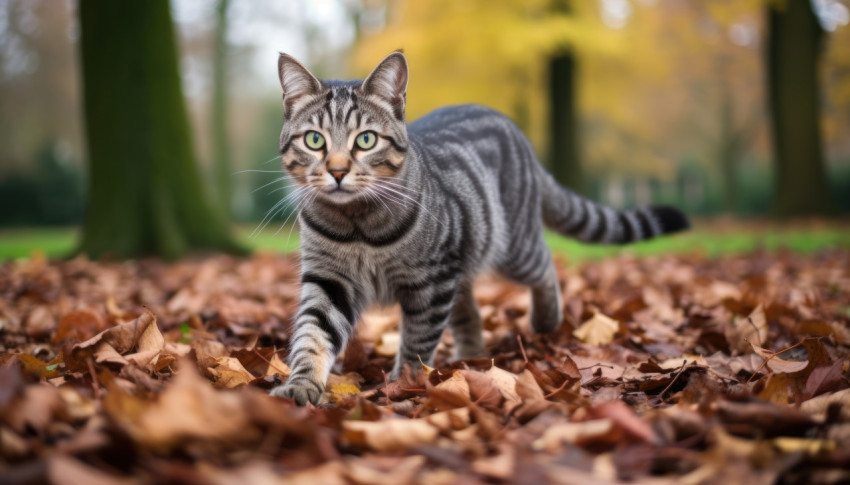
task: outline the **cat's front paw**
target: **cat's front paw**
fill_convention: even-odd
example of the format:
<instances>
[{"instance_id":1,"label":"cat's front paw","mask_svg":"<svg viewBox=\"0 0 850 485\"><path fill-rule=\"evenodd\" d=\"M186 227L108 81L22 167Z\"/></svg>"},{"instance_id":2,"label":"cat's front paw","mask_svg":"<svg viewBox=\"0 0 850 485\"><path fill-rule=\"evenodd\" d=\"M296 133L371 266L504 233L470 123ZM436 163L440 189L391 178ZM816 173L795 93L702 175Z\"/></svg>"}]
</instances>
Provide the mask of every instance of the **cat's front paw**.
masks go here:
<instances>
[{"instance_id":1,"label":"cat's front paw","mask_svg":"<svg viewBox=\"0 0 850 485\"><path fill-rule=\"evenodd\" d=\"M307 378L298 378L288 380L283 384L274 388L270 391L270 396L292 399L299 406L305 406L308 402L314 405L318 404L323 392L323 386Z\"/></svg>"}]
</instances>

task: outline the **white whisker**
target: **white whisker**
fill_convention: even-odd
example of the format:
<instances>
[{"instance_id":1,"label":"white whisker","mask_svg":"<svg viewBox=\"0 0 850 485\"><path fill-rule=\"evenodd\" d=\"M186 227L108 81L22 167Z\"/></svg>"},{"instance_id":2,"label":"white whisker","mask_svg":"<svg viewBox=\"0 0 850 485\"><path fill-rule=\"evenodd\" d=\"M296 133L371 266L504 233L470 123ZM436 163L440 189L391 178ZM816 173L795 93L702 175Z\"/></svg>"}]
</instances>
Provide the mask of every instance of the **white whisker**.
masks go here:
<instances>
[{"instance_id":1,"label":"white whisker","mask_svg":"<svg viewBox=\"0 0 850 485\"><path fill-rule=\"evenodd\" d=\"M443 222L427 209L423 204L412 197L406 194L381 183L377 183L374 185L380 188L391 192L407 199L418 206L432 217L436 222L442 226Z\"/></svg>"},{"instance_id":2,"label":"white whisker","mask_svg":"<svg viewBox=\"0 0 850 485\"><path fill-rule=\"evenodd\" d=\"M308 187L300 187L283 198L268 210L261 221L249 236L249 239L256 237L270 222L274 215L285 207L287 203L303 192Z\"/></svg>"},{"instance_id":3,"label":"white whisker","mask_svg":"<svg viewBox=\"0 0 850 485\"><path fill-rule=\"evenodd\" d=\"M283 176L279 177L263 185L254 189L251 193L255 193L255 192L275 183L286 180L290 180L293 178L287 175Z\"/></svg>"}]
</instances>

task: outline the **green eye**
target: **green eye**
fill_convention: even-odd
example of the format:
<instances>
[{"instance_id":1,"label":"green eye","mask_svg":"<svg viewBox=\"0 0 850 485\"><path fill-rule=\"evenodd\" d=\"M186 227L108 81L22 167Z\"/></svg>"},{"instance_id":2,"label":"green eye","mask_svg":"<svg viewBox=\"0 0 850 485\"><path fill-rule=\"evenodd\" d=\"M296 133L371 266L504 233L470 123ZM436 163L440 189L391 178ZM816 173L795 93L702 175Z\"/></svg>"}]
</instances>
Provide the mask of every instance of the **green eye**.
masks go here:
<instances>
[{"instance_id":1,"label":"green eye","mask_svg":"<svg viewBox=\"0 0 850 485\"><path fill-rule=\"evenodd\" d=\"M313 150L318 150L324 147L325 143L324 137L319 133L315 131L310 131L305 134L305 143L307 147Z\"/></svg>"},{"instance_id":2,"label":"green eye","mask_svg":"<svg viewBox=\"0 0 850 485\"><path fill-rule=\"evenodd\" d=\"M376 134L372 131L367 131L358 135L355 140L357 147L363 150L368 150L372 148L375 144L377 140Z\"/></svg>"}]
</instances>

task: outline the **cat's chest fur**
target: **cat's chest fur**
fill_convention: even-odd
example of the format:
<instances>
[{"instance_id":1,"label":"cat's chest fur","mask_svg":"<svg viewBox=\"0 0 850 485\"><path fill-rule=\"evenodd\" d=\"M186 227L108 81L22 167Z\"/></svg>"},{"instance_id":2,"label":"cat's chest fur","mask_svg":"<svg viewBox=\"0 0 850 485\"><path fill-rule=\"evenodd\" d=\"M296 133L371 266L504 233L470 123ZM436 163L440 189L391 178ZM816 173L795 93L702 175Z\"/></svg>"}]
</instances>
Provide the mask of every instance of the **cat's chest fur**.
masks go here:
<instances>
[{"instance_id":1,"label":"cat's chest fur","mask_svg":"<svg viewBox=\"0 0 850 485\"><path fill-rule=\"evenodd\" d=\"M396 288L399 282L407 280L414 272L419 271L428 264L425 256L411 247L413 241L419 236L413 231L408 236L390 245L378 246L361 241L357 241L341 243L325 238L318 234L308 232L302 245L302 272L312 271L319 266L329 269L346 278L365 302L386 305L396 302Z\"/></svg>"}]
</instances>

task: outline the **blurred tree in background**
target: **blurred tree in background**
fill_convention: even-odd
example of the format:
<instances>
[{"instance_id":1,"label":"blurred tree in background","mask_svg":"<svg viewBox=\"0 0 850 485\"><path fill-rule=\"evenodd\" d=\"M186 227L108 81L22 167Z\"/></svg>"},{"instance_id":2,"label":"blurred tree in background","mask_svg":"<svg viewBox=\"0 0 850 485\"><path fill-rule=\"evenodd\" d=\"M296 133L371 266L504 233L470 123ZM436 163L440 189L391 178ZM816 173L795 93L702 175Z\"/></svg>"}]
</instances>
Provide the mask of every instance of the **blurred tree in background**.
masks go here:
<instances>
[{"instance_id":1,"label":"blurred tree in background","mask_svg":"<svg viewBox=\"0 0 850 485\"><path fill-rule=\"evenodd\" d=\"M776 170L775 209L778 215L789 216L829 214L834 208L827 178L822 146L819 71L823 48L823 30L809 0L787 0L783 2L773 2L768 5L768 92L770 101L772 137Z\"/></svg>"},{"instance_id":2,"label":"blurred tree in background","mask_svg":"<svg viewBox=\"0 0 850 485\"><path fill-rule=\"evenodd\" d=\"M90 161L88 202L81 250L90 256L128 257L153 254L173 258L195 248L235 250L224 214L212 201L202 182L196 163L178 70L176 44L168 1L116 2L109 0L81 0L79 6L85 118Z\"/></svg>"},{"instance_id":3,"label":"blurred tree in background","mask_svg":"<svg viewBox=\"0 0 850 485\"><path fill-rule=\"evenodd\" d=\"M216 24L214 30L214 41L212 61L212 141L213 145L212 150L214 176L216 188L216 196L220 203L224 214L229 215L231 211L231 203L233 195L232 180L233 171L231 161L230 134L228 128L228 97L229 75L228 70L229 50L227 41L228 21L228 12L231 4L231 0L218 0L216 6Z\"/></svg>"},{"instance_id":4,"label":"blurred tree in background","mask_svg":"<svg viewBox=\"0 0 850 485\"><path fill-rule=\"evenodd\" d=\"M570 45L562 45L556 47L550 55L548 67L550 107L549 126L549 165L556 180L578 192L584 192L584 180L580 156L580 116L578 104L578 94L577 57ZM556 15L569 15L573 12L572 2L568 0L552 0L551 11Z\"/></svg>"}]
</instances>

